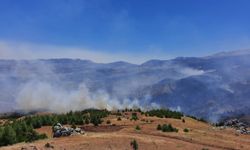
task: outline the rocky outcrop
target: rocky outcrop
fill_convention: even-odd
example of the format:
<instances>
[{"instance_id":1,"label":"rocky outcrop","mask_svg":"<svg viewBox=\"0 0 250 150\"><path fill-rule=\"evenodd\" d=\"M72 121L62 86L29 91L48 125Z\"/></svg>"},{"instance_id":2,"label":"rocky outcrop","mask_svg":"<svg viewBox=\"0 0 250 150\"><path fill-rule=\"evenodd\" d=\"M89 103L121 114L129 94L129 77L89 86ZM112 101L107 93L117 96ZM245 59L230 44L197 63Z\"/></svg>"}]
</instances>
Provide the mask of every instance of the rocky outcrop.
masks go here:
<instances>
[{"instance_id":1,"label":"rocky outcrop","mask_svg":"<svg viewBox=\"0 0 250 150\"><path fill-rule=\"evenodd\" d=\"M224 126L229 127L235 128L238 133L245 134L250 134L250 130L248 129L248 125L244 123L237 119L232 119L228 120L224 122Z\"/></svg>"},{"instance_id":2,"label":"rocky outcrop","mask_svg":"<svg viewBox=\"0 0 250 150\"><path fill-rule=\"evenodd\" d=\"M53 135L53 137L55 137L68 136L73 135L84 134L85 132L80 128L74 128L76 129L72 128L63 126L59 123L58 123L52 127Z\"/></svg>"}]
</instances>

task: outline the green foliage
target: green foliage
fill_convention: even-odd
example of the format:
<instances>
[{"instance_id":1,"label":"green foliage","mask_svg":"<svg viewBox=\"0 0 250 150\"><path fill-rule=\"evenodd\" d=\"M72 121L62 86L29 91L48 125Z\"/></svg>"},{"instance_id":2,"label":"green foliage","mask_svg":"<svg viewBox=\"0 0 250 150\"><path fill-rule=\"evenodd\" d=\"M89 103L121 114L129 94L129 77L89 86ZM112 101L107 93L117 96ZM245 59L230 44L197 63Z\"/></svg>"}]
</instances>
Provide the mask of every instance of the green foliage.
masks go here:
<instances>
[{"instance_id":1,"label":"green foliage","mask_svg":"<svg viewBox=\"0 0 250 150\"><path fill-rule=\"evenodd\" d=\"M173 127L171 124L163 124L161 127L161 131L164 132L178 132L178 129Z\"/></svg>"},{"instance_id":2,"label":"green foliage","mask_svg":"<svg viewBox=\"0 0 250 150\"><path fill-rule=\"evenodd\" d=\"M35 130L31 130L31 131L26 133L26 138L25 142L32 142L36 140L42 139L46 139L47 138L46 134L38 134Z\"/></svg>"},{"instance_id":3,"label":"green foliage","mask_svg":"<svg viewBox=\"0 0 250 150\"><path fill-rule=\"evenodd\" d=\"M71 111L65 114L61 114L45 115L38 115L30 117L27 117L24 119L26 123L36 129L36 128L40 128L42 126L51 126L59 122L60 123L64 125L65 124L78 125L82 125L92 123L96 125L100 124L102 122L101 119L107 116L108 116L109 112L105 110L88 109L88 110L81 111L77 111L73 112Z\"/></svg>"},{"instance_id":4,"label":"green foliage","mask_svg":"<svg viewBox=\"0 0 250 150\"><path fill-rule=\"evenodd\" d=\"M97 126L102 123L101 117L100 119L98 116L91 116L90 121L94 126Z\"/></svg>"},{"instance_id":5,"label":"green foliage","mask_svg":"<svg viewBox=\"0 0 250 150\"><path fill-rule=\"evenodd\" d=\"M219 122L214 124L214 125L218 127L219 126L224 126L224 122L222 121Z\"/></svg>"},{"instance_id":6,"label":"green foliage","mask_svg":"<svg viewBox=\"0 0 250 150\"><path fill-rule=\"evenodd\" d=\"M16 143L17 139L16 138L16 133L14 129L13 130L12 126L9 125L5 127L2 134L2 138L1 139L4 145L11 145L15 143Z\"/></svg>"},{"instance_id":7,"label":"green foliage","mask_svg":"<svg viewBox=\"0 0 250 150\"><path fill-rule=\"evenodd\" d=\"M23 118L25 119L18 119L20 120L13 119L13 122L6 123L4 126L0 127L0 146L2 146L14 144L20 142L31 142L36 140L48 138L45 134L39 134L33 129L39 128L42 126L51 126L59 122L62 124L71 124L72 126L77 125L82 125L85 123L87 124L92 123L96 126L102 122L101 118L108 116L109 112L106 110L87 109L89 110L71 112L64 114L41 115L35 115L28 117Z\"/></svg>"},{"instance_id":8,"label":"green foliage","mask_svg":"<svg viewBox=\"0 0 250 150\"><path fill-rule=\"evenodd\" d=\"M131 120L136 120L134 121L138 120L138 118L137 113L132 113Z\"/></svg>"},{"instance_id":9,"label":"green foliage","mask_svg":"<svg viewBox=\"0 0 250 150\"><path fill-rule=\"evenodd\" d=\"M2 140L3 135L2 137L3 133L3 127L0 127L0 146L4 145L3 142L3 138Z\"/></svg>"},{"instance_id":10,"label":"green foliage","mask_svg":"<svg viewBox=\"0 0 250 150\"><path fill-rule=\"evenodd\" d=\"M148 114L150 116L155 116L161 118L165 118L163 117L168 118L182 119L180 118L184 115L180 112L174 111L172 111L168 109L156 109L148 111L145 113Z\"/></svg>"},{"instance_id":11,"label":"green foliage","mask_svg":"<svg viewBox=\"0 0 250 150\"><path fill-rule=\"evenodd\" d=\"M194 116L187 116L198 121L204 122L207 123L207 121L203 118L198 118Z\"/></svg>"},{"instance_id":12,"label":"green foliage","mask_svg":"<svg viewBox=\"0 0 250 150\"><path fill-rule=\"evenodd\" d=\"M133 150L138 150L138 144L136 140L135 139L131 141L130 145L132 146Z\"/></svg>"},{"instance_id":13,"label":"green foliage","mask_svg":"<svg viewBox=\"0 0 250 150\"><path fill-rule=\"evenodd\" d=\"M135 128L135 130L141 130L140 126L137 125Z\"/></svg>"},{"instance_id":14,"label":"green foliage","mask_svg":"<svg viewBox=\"0 0 250 150\"><path fill-rule=\"evenodd\" d=\"M90 123L89 118L85 118L85 124L89 124Z\"/></svg>"},{"instance_id":15,"label":"green foliage","mask_svg":"<svg viewBox=\"0 0 250 150\"><path fill-rule=\"evenodd\" d=\"M34 130L33 126L29 126L24 120L20 120L16 121L12 122L14 123L8 124L0 128L0 146L4 146L14 144L20 142L31 142L35 140L47 138L48 137L44 134L39 134Z\"/></svg>"},{"instance_id":16,"label":"green foliage","mask_svg":"<svg viewBox=\"0 0 250 150\"><path fill-rule=\"evenodd\" d=\"M189 129L185 128L183 131L185 132L189 132Z\"/></svg>"},{"instance_id":17,"label":"green foliage","mask_svg":"<svg viewBox=\"0 0 250 150\"><path fill-rule=\"evenodd\" d=\"M73 125L72 123L71 128L76 129L76 125L74 123Z\"/></svg>"},{"instance_id":18,"label":"green foliage","mask_svg":"<svg viewBox=\"0 0 250 150\"><path fill-rule=\"evenodd\" d=\"M115 112L117 113L114 113L111 115L122 116L122 113L120 112Z\"/></svg>"},{"instance_id":19,"label":"green foliage","mask_svg":"<svg viewBox=\"0 0 250 150\"><path fill-rule=\"evenodd\" d=\"M19 118L23 116L24 116L24 114L16 112L12 112L14 113L6 113L0 116L0 119L6 119L10 120Z\"/></svg>"},{"instance_id":20,"label":"green foliage","mask_svg":"<svg viewBox=\"0 0 250 150\"><path fill-rule=\"evenodd\" d=\"M162 128L160 124L157 125L157 130L162 130Z\"/></svg>"}]
</instances>

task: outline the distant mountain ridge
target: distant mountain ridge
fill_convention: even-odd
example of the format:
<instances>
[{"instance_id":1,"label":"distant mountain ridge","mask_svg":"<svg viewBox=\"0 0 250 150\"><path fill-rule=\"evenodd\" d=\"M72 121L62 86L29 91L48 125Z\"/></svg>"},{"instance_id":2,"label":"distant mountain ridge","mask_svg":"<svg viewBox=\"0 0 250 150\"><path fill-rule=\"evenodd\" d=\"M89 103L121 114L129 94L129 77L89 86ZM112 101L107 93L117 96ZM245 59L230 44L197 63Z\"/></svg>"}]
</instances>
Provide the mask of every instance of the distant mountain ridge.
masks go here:
<instances>
[{"instance_id":1,"label":"distant mountain ridge","mask_svg":"<svg viewBox=\"0 0 250 150\"><path fill-rule=\"evenodd\" d=\"M78 88L82 82L88 89L92 93L101 91L105 91L110 98L114 98L120 101L127 99L137 99L143 107L147 103L154 103L160 106L183 111L185 113L208 119L211 121L216 121L222 116L229 114L244 113L249 114L250 112L246 111L250 106L250 50L241 50L239 51L227 52L220 53L206 57L180 57L170 60L151 60L139 65L122 62L123 61L104 64L105 63L96 63L88 60L72 59L53 59L31 60L0 60L0 111L10 111L16 109L16 100L20 94L20 92L29 82L33 81L45 82L57 87L71 91Z\"/></svg>"}]
</instances>

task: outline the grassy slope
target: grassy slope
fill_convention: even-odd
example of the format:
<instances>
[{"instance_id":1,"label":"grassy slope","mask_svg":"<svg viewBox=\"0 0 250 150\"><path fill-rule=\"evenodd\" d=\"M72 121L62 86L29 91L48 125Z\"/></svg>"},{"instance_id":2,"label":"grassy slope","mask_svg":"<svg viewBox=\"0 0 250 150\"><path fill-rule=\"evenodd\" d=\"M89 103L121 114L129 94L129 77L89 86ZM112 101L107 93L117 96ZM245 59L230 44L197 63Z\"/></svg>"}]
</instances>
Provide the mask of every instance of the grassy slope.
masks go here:
<instances>
[{"instance_id":1,"label":"grassy slope","mask_svg":"<svg viewBox=\"0 0 250 150\"><path fill-rule=\"evenodd\" d=\"M40 149L45 149L44 145L48 142L54 146L54 149L90 149L94 150L105 149L132 149L130 146L130 142L132 139L136 139L139 145L139 149L145 150L160 149L164 150L167 149L175 150L186 149L194 149L201 150L205 148L212 149L250 149L250 135L237 135L233 129L227 129L221 130L213 127L208 124L194 120L190 118L185 118L185 123L182 122L182 120L151 117L139 116L140 120L136 121L131 121L128 119L126 119L130 114L127 116L122 117L122 121L117 121L117 117L111 115L107 118L105 120L101 126L95 128L93 127L85 128L92 131L86 131L86 135L73 136L53 139L51 138L44 140L37 141L33 143L22 143L11 146L0 148L4 150L11 150L20 149L23 147L30 149L34 146ZM157 124L163 124L166 123L171 123L175 127L179 129L179 133L165 133L156 130ZM49 134L47 135L51 137L51 127L43 127L37 130L39 131L37 132ZM113 128L111 127L105 131L106 127L111 125L106 125L106 120L111 120L111 124L116 124L116 127ZM141 129L140 131L136 131L135 128L136 125L140 125ZM186 133L182 131L185 128L189 128L190 132ZM154 122L148 123L144 121L141 121L142 119L152 121ZM117 127L118 125L121 129Z\"/></svg>"}]
</instances>

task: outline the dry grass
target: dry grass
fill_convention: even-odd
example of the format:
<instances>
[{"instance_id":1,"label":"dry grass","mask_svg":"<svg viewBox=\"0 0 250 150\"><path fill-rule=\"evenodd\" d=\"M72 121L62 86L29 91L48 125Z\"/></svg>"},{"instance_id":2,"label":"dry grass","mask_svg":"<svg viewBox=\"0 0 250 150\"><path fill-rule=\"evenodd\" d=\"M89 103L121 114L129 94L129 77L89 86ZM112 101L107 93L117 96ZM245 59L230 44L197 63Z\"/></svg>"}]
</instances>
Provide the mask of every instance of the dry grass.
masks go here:
<instances>
[{"instance_id":1,"label":"dry grass","mask_svg":"<svg viewBox=\"0 0 250 150\"><path fill-rule=\"evenodd\" d=\"M213 127L208 124L194 120L190 118L185 118L185 124L182 120L151 117L148 117L139 115L139 120L135 121L131 121L129 112L127 115L123 114L121 122L117 120L117 116L112 115L108 116L100 127L93 127L90 125L83 127L87 130L85 135L56 138L51 138L51 127L43 127L37 131L41 133L46 133L50 138L45 140L37 141L33 143L22 143L11 146L0 148L4 150L14 150L24 148L31 149L35 147L39 149L46 149L44 145L48 143L54 146L54 149L64 149L68 150L77 149L85 149L98 150L102 149L113 150L131 150L130 143L132 139L136 139L139 145L139 149L144 150L163 150L167 149L174 150L201 150L206 148L210 150L215 149L243 149L247 150L250 149L250 135L236 135L234 129L227 129L221 130ZM179 129L179 133L166 133L156 130L157 124L167 124L171 123L175 127ZM190 130L188 133L183 132L184 127ZM135 130L136 125L141 127L140 131ZM106 124L106 120L111 120L111 125ZM111 127L113 123L115 126Z\"/></svg>"}]
</instances>

